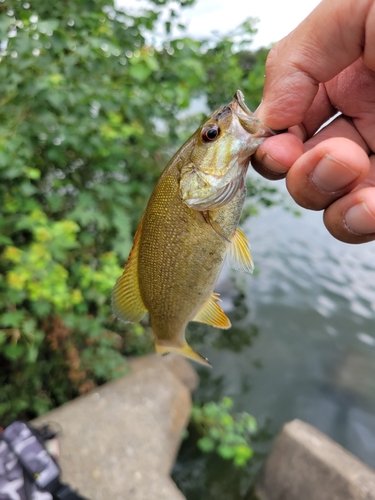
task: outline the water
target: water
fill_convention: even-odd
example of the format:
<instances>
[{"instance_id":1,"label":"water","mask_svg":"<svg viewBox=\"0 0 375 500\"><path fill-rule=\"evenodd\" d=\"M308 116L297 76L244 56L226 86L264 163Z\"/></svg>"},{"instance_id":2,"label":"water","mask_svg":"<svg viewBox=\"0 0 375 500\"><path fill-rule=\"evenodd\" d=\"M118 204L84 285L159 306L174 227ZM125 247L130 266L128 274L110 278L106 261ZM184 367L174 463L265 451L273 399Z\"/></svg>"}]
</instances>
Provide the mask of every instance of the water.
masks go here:
<instances>
[{"instance_id":1,"label":"water","mask_svg":"<svg viewBox=\"0 0 375 500\"><path fill-rule=\"evenodd\" d=\"M224 308L232 320L233 328L227 331L221 331L194 324L190 326L190 343L210 359L213 366L212 372L200 371L202 382L195 397L200 400L217 399L225 395L232 397L237 410L252 413L262 425L274 435L286 421L299 418L315 426L338 442L366 463L375 469L375 242L355 247L338 242L324 229L321 213L305 212L298 218L280 208L263 209L260 215L247 220L243 228L252 244L252 254L259 273L252 277L225 268L217 288L224 300ZM189 500L200 497L231 500L245 498L246 486L240 486L239 472L211 457L203 457L188 443L184 444L175 471L174 478ZM273 440L268 440L262 448L268 451Z\"/></svg>"}]
</instances>

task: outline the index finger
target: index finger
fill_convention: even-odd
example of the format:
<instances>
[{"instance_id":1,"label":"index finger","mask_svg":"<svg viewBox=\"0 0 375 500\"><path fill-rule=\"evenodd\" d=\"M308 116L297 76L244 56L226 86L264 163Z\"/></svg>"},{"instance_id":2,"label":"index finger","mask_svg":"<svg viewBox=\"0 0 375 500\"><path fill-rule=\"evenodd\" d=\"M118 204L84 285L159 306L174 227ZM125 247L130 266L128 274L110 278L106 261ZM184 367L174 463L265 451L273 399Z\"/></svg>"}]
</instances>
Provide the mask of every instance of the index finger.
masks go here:
<instances>
[{"instance_id":1,"label":"index finger","mask_svg":"<svg viewBox=\"0 0 375 500\"><path fill-rule=\"evenodd\" d=\"M323 0L305 20L291 33L272 48L267 59L265 84L262 103L257 111L257 116L275 130L285 129L302 122L318 91L319 83L329 81L345 68L362 56L365 63L370 69L375 70L375 1L371 0Z\"/></svg>"}]
</instances>

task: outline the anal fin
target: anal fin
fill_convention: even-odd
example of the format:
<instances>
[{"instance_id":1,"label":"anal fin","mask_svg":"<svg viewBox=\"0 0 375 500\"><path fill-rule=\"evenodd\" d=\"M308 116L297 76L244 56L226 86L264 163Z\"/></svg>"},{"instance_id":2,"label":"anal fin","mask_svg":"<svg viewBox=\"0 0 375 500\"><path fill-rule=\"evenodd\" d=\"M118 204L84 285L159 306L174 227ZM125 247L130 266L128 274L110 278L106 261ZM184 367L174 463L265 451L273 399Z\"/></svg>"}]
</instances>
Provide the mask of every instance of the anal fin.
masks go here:
<instances>
[{"instance_id":1,"label":"anal fin","mask_svg":"<svg viewBox=\"0 0 375 500\"><path fill-rule=\"evenodd\" d=\"M140 321L147 311L142 299L139 287L138 276L138 260L140 240L142 228L143 216L135 234L132 248L127 261L125 265L125 269L122 275L117 281L112 291L112 306L113 312L117 318L125 322L129 322L134 323Z\"/></svg>"},{"instance_id":2,"label":"anal fin","mask_svg":"<svg viewBox=\"0 0 375 500\"><path fill-rule=\"evenodd\" d=\"M237 270L252 273L254 269L254 264L250 252L250 246L245 235L241 229L237 228L231 240L227 253L228 262L231 267Z\"/></svg>"},{"instance_id":3,"label":"anal fin","mask_svg":"<svg viewBox=\"0 0 375 500\"><path fill-rule=\"evenodd\" d=\"M220 300L218 294L213 293L209 299L205 302L192 321L195 321L211 325L215 327L223 329L227 329L231 327L230 321L220 306L218 305L217 300Z\"/></svg>"}]
</instances>

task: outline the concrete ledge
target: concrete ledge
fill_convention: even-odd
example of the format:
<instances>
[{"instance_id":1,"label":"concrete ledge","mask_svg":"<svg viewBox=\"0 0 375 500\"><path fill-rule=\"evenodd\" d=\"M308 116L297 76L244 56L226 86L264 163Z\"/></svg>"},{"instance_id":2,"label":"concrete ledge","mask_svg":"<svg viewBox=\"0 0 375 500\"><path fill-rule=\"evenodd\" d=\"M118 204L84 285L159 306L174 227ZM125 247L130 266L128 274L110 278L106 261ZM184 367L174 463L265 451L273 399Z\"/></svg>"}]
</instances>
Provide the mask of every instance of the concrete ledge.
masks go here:
<instances>
[{"instance_id":1,"label":"concrete ledge","mask_svg":"<svg viewBox=\"0 0 375 500\"><path fill-rule=\"evenodd\" d=\"M261 500L375 500L375 472L332 440L315 428L299 420L294 420L284 426L274 445L255 490L257 497Z\"/></svg>"},{"instance_id":2,"label":"concrete ledge","mask_svg":"<svg viewBox=\"0 0 375 500\"><path fill-rule=\"evenodd\" d=\"M183 496L169 476L180 444L182 433L189 420L191 405L190 391L197 385L198 379L194 369L182 357L169 355L164 358L154 355L135 359L131 363L131 373L123 378L100 387L88 394L70 402L33 421L34 425L53 422L63 429L59 438L61 453L60 463L63 473L63 480L90 500L184 500Z\"/></svg>"}]
</instances>

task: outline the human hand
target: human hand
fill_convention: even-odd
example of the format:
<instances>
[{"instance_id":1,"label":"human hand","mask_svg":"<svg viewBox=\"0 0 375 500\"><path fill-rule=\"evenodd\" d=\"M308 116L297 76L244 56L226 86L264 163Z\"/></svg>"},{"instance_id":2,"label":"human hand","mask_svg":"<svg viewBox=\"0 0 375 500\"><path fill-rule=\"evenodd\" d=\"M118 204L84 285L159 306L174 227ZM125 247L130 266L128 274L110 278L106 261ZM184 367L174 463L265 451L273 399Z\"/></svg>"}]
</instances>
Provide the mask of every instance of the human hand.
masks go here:
<instances>
[{"instance_id":1,"label":"human hand","mask_svg":"<svg viewBox=\"0 0 375 500\"><path fill-rule=\"evenodd\" d=\"M288 129L288 133L278 135L265 140L252 160L253 167L266 178L275 179L286 178L287 188L296 202L303 207L314 210L324 210L324 222L331 234L340 240L350 243L359 243L375 240L375 0L323 0L313 12L290 34L273 47L268 57L266 65L266 77L263 100L256 113L267 125L276 130ZM343 113L315 135L320 126L338 112Z\"/></svg>"}]
</instances>

